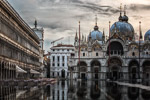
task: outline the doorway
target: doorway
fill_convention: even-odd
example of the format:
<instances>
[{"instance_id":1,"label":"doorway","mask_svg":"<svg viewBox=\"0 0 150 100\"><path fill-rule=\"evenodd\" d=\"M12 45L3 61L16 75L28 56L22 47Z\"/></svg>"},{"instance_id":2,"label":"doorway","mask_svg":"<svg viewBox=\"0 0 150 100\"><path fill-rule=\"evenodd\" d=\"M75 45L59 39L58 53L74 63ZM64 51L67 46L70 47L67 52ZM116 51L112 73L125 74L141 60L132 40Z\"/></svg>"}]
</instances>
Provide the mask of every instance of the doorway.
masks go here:
<instances>
[{"instance_id":1,"label":"doorway","mask_svg":"<svg viewBox=\"0 0 150 100\"><path fill-rule=\"evenodd\" d=\"M112 75L113 73L112 77L113 75L113 80L117 80L119 78L119 74L118 71L114 70L116 71L113 71Z\"/></svg>"},{"instance_id":2,"label":"doorway","mask_svg":"<svg viewBox=\"0 0 150 100\"><path fill-rule=\"evenodd\" d=\"M81 79L86 79L85 73L81 73Z\"/></svg>"}]
</instances>

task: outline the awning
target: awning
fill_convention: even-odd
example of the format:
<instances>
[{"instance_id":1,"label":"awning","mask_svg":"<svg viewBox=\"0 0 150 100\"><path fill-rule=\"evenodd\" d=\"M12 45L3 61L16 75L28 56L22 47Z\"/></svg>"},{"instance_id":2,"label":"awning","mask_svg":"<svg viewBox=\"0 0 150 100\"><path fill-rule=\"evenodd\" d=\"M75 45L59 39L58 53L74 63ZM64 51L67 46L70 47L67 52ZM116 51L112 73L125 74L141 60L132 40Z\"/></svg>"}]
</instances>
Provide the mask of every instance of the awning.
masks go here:
<instances>
[{"instance_id":1,"label":"awning","mask_svg":"<svg viewBox=\"0 0 150 100\"><path fill-rule=\"evenodd\" d=\"M16 72L21 73L27 73L27 71L23 70L23 69L16 65Z\"/></svg>"},{"instance_id":2,"label":"awning","mask_svg":"<svg viewBox=\"0 0 150 100\"><path fill-rule=\"evenodd\" d=\"M33 74L39 74L41 73L32 69L30 69L30 73Z\"/></svg>"}]
</instances>

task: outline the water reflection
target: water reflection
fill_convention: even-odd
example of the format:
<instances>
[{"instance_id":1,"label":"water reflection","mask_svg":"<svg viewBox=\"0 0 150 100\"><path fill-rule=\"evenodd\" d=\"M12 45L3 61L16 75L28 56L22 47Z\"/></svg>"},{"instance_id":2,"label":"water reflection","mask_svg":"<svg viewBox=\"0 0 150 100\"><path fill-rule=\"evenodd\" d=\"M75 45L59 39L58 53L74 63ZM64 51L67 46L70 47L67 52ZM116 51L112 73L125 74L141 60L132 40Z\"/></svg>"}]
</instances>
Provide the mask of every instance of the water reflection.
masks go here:
<instances>
[{"instance_id":1,"label":"water reflection","mask_svg":"<svg viewBox=\"0 0 150 100\"><path fill-rule=\"evenodd\" d=\"M121 86L116 83L109 82L111 83L107 83L107 94L112 98L116 100L121 100L122 98L122 88L123 90L122 86Z\"/></svg>"},{"instance_id":2,"label":"water reflection","mask_svg":"<svg viewBox=\"0 0 150 100\"><path fill-rule=\"evenodd\" d=\"M113 82L97 81L72 81L68 80L70 81L60 81L57 83L52 85L52 84L47 85L43 86L0 86L0 100L150 100L150 91L138 88L125 86L118 85L118 84ZM143 82L143 84L149 85L148 84Z\"/></svg>"}]
</instances>

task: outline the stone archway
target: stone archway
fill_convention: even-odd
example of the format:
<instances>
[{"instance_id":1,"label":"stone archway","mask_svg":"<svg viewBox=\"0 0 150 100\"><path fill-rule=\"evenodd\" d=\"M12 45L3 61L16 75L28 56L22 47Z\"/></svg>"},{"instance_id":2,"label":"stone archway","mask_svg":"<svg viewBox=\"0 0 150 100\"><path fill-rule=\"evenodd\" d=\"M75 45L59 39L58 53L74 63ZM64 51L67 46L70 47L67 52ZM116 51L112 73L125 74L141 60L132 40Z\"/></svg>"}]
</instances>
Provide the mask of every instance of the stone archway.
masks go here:
<instances>
[{"instance_id":1,"label":"stone archway","mask_svg":"<svg viewBox=\"0 0 150 100\"><path fill-rule=\"evenodd\" d=\"M145 61L142 66L143 66L143 83L144 85L148 85L149 87L150 83L149 84L150 76L150 61Z\"/></svg>"},{"instance_id":2,"label":"stone archway","mask_svg":"<svg viewBox=\"0 0 150 100\"><path fill-rule=\"evenodd\" d=\"M78 64L78 77L82 79L87 79L87 74L86 76L87 72L86 74L87 70L87 66L86 62L82 61L81 60Z\"/></svg>"},{"instance_id":3,"label":"stone archway","mask_svg":"<svg viewBox=\"0 0 150 100\"><path fill-rule=\"evenodd\" d=\"M108 78L112 80L119 80L121 78L122 74L121 69L122 65L122 61L118 58L116 57L112 57L114 58L110 58L108 61L108 65L109 71L107 75Z\"/></svg>"},{"instance_id":4,"label":"stone archway","mask_svg":"<svg viewBox=\"0 0 150 100\"><path fill-rule=\"evenodd\" d=\"M134 60L133 60L131 61L130 62L128 67L129 77L129 81L130 79L133 83L135 81L136 83L136 79L138 78L139 67L138 69L139 65L138 61Z\"/></svg>"},{"instance_id":5,"label":"stone archway","mask_svg":"<svg viewBox=\"0 0 150 100\"><path fill-rule=\"evenodd\" d=\"M99 61L95 60L91 62L91 67L92 75L92 79L99 79L100 77L100 73L99 73L101 65Z\"/></svg>"}]
</instances>

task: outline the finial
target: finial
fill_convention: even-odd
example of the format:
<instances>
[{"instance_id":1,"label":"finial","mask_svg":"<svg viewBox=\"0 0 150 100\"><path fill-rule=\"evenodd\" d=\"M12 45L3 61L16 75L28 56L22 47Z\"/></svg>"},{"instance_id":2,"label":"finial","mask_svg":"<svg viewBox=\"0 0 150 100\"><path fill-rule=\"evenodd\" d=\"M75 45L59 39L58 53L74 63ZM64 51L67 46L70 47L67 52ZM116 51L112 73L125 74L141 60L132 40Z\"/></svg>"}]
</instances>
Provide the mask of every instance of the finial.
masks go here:
<instances>
[{"instance_id":1,"label":"finial","mask_svg":"<svg viewBox=\"0 0 150 100\"><path fill-rule=\"evenodd\" d=\"M82 42L84 40L84 36L82 32Z\"/></svg>"},{"instance_id":2,"label":"finial","mask_svg":"<svg viewBox=\"0 0 150 100\"><path fill-rule=\"evenodd\" d=\"M124 5L124 15L126 15L126 5Z\"/></svg>"},{"instance_id":3,"label":"finial","mask_svg":"<svg viewBox=\"0 0 150 100\"><path fill-rule=\"evenodd\" d=\"M139 25L140 37L138 38L142 39L142 34L141 25L141 21L139 21Z\"/></svg>"},{"instance_id":4,"label":"finial","mask_svg":"<svg viewBox=\"0 0 150 100\"><path fill-rule=\"evenodd\" d=\"M122 2L120 5L120 15L118 19L120 20L118 21L122 21Z\"/></svg>"},{"instance_id":5,"label":"finial","mask_svg":"<svg viewBox=\"0 0 150 100\"><path fill-rule=\"evenodd\" d=\"M97 19L98 21L97 15L95 15L95 24L97 27Z\"/></svg>"},{"instance_id":6,"label":"finial","mask_svg":"<svg viewBox=\"0 0 150 100\"><path fill-rule=\"evenodd\" d=\"M122 14L122 2L120 5L120 17Z\"/></svg>"},{"instance_id":7,"label":"finial","mask_svg":"<svg viewBox=\"0 0 150 100\"><path fill-rule=\"evenodd\" d=\"M103 35L105 35L104 28L103 29Z\"/></svg>"},{"instance_id":8,"label":"finial","mask_svg":"<svg viewBox=\"0 0 150 100\"><path fill-rule=\"evenodd\" d=\"M77 29L76 32L76 36L74 37L77 37Z\"/></svg>"},{"instance_id":9,"label":"finial","mask_svg":"<svg viewBox=\"0 0 150 100\"><path fill-rule=\"evenodd\" d=\"M89 36L90 38L91 36L91 31L90 29Z\"/></svg>"},{"instance_id":10,"label":"finial","mask_svg":"<svg viewBox=\"0 0 150 100\"><path fill-rule=\"evenodd\" d=\"M86 41L86 34L85 36L85 43Z\"/></svg>"},{"instance_id":11,"label":"finial","mask_svg":"<svg viewBox=\"0 0 150 100\"><path fill-rule=\"evenodd\" d=\"M37 20L35 18L35 23L34 24L36 29L37 27Z\"/></svg>"},{"instance_id":12,"label":"finial","mask_svg":"<svg viewBox=\"0 0 150 100\"><path fill-rule=\"evenodd\" d=\"M109 21L109 26L111 23L111 21Z\"/></svg>"}]
</instances>

